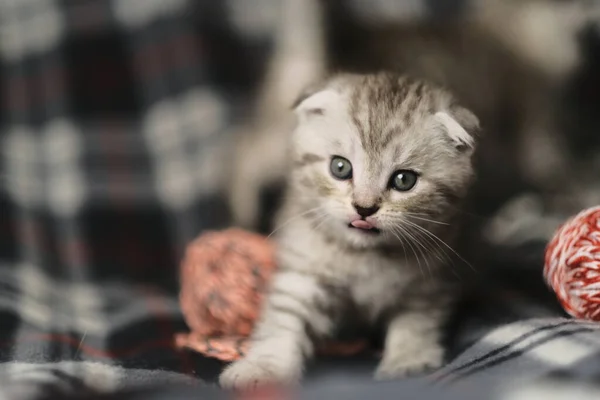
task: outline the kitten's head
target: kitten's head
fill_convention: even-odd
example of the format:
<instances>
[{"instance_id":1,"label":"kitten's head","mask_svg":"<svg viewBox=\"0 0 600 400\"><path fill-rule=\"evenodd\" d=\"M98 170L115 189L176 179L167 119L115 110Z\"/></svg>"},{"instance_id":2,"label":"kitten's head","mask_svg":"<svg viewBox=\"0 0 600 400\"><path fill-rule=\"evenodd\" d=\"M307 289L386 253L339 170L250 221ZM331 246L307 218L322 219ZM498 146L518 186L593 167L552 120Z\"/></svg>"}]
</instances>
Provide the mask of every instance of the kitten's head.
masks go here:
<instances>
[{"instance_id":1,"label":"kitten's head","mask_svg":"<svg viewBox=\"0 0 600 400\"><path fill-rule=\"evenodd\" d=\"M340 75L309 91L296 102L295 107L298 123L293 136L293 150L294 164L290 180L293 200L300 203L306 217L314 222L315 227L353 247L367 248L398 243L399 239L427 241L428 231L434 234L441 229L455 210L455 204L464 198L473 177L472 156L480 123L472 113L456 104L451 95L442 89L424 82L392 74L371 75Z\"/></svg>"}]
</instances>

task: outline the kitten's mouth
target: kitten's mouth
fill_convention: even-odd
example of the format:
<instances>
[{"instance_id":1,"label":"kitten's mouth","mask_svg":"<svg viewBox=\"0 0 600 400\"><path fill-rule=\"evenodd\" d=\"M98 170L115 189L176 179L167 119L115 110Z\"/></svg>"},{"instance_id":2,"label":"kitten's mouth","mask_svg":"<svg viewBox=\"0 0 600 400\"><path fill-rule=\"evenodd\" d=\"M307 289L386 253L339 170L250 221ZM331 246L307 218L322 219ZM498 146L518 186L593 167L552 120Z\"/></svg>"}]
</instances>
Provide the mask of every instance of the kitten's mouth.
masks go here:
<instances>
[{"instance_id":1,"label":"kitten's mouth","mask_svg":"<svg viewBox=\"0 0 600 400\"><path fill-rule=\"evenodd\" d=\"M349 228L357 229L366 233L375 234L379 234L381 231L373 225L370 223L364 220L355 220L357 221L350 222L348 225Z\"/></svg>"}]
</instances>

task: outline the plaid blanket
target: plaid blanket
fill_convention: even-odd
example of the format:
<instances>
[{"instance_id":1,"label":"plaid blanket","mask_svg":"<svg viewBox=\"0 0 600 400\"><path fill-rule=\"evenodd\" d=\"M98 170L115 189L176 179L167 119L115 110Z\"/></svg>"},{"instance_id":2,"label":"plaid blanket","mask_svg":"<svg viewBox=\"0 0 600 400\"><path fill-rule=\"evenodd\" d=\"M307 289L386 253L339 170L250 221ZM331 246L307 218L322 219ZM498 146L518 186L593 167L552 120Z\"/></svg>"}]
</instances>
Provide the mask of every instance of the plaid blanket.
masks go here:
<instances>
[{"instance_id":1,"label":"plaid blanket","mask_svg":"<svg viewBox=\"0 0 600 400\"><path fill-rule=\"evenodd\" d=\"M183 1L179 0L0 0L0 399L54 398L116 392L154 386L162 387L143 398L187 396L213 385L222 366L219 362L173 349L173 334L187 330L177 302L177 270L184 246L202 231L227 226L227 213L221 195L229 131L246 112L269 53L274 25L274 0ZM542 244L524 250L525 258L512 251L498 257L497 275L489 279L499 284L463 306L452 327L449 342L450 364L424 382L451 383L468 394L512 398L553 387L565 388L600 377L600 326L566 319L541 281ZM366 398L365 393L408 393L422 382L418 379L374 387L368 378L376 359L321 360L311 369L305 396L314 397ZM427 17L440 11L435 2L422 0L399 2L354 0L354 6L371 19L394 14L409 18ZM466 1L445 1L445 11L459 11Z\"/></svg>"}]
</instances>

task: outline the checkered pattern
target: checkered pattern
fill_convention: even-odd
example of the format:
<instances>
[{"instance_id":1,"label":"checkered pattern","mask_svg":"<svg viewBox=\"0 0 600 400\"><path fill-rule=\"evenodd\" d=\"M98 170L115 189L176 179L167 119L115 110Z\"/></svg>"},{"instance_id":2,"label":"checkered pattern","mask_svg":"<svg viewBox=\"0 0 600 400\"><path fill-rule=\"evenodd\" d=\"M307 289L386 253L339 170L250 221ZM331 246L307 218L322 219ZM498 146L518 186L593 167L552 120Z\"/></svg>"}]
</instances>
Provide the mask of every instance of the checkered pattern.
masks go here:
<instances>
[{"instance_id":1,"label":"checkered pattern","mask_svg":"<svg viewBox=\"0 0 600 400\"><path fill-rule=\"evenodd\" d=\"M220 167L234 108L238 107L253 78L251 71L230 80L235 71L222 69L228 52L263 46L265 38L238 38L225 18L227 10L211 1L106 0L0 0L0 320L0 376L48 383L61 377L75 388L114 389L138 381L168 381L187 380L203 362L211 368L194 376L209 379L218 372L218 363L191 358L172 349L173 333L186 330L176 298L178 262L184 245L204 229L222 227L227 221L219 194L224 169ZM237 87L223 87L222 81L238 81ZM222 18L206 24L215 15Z\"/></svg>"},{"instance_id":2,"label":"checkered pattern","mask_svg":"<svg viewBox=\"0 0 600 400\"><path fill-rule=\"evenodd\" d=\"M177 267L184 245L205 229L224 227L228 219L220 195L226 174L228 133L249 102L267 58L276 20L276 0L0 0L0 398L35 398L67 392L112 391L148 384L214 382L222 364L190 353L174 351L172 334L186 330L177 302ZM457 318L452 356L458 356L441 374L441 381L472 382L484 381L498 387L512 379L539 378L558 370L582 371L581 375L600 373L600 366L594 359L600 351L596 326L552 319L560 314L544 300L515 297L515 293L498 290L485 308L469 306L467 315ZM415 0L404 2L354 0L354 8L370 19L427 17L437 10L433 1ZM325 394L334 380L325 372L312 379ZM444 1L445 10L458 10L465 1ZM520 322L529 315L542 315L551 319ZM338 371L348 369L345 365L321 371Z\"/></svg>"}]
</instances>

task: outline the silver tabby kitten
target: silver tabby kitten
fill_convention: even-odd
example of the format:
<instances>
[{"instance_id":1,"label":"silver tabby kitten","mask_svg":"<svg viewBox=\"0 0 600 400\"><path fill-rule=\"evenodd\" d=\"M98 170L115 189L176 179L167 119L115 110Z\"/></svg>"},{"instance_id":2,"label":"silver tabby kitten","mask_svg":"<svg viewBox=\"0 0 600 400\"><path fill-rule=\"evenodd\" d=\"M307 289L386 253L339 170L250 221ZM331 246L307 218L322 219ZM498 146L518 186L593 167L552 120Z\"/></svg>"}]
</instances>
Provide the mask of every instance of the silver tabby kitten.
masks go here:
<instances>
[{"instance_id":1,"label":"silver tabby kitten","mask_svg":"<svg viewBox=\"0 0 600 400\"><path fill-rule=\"evenodd\" d=\"M302 97L295 107L298 123L293 135L291 169L277 237L279 267L252 338L253 345L245 358L229 366L219 379L225 388L242 388L271 382L296 383L301 377L305 361L313 355L315 344L331 335L342 319L350 317L367 325L384 320L387 331L383 358L376 373L377 378L394 378L440 366L444 357L439 336L456 289L446 275L449 269L452 241L457 228L454 219L457 203L465 197L473 177L472 159L479 123L472 113L456 104L448 92L425 82L382 72L375 75L338 75Z\"/></svg>"}]
</instances>

